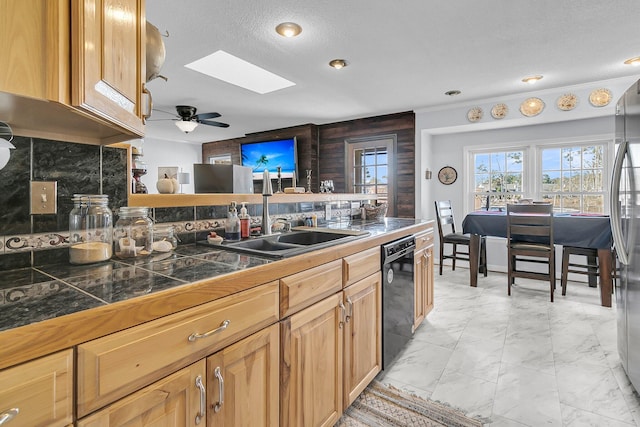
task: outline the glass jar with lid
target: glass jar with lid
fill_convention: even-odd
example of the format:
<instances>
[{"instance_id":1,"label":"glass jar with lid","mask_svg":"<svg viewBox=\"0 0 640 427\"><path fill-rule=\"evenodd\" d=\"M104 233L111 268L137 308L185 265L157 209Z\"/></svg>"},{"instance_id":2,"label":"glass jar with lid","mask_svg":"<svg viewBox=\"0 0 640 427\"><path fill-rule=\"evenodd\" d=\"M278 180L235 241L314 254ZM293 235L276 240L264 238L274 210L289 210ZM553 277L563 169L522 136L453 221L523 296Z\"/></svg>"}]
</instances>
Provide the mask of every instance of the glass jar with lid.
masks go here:
<instances>
[{"instance_id":1,"label":"glass jar with lid","mask_svg":"<svg viewBox=\"0 0 640 427\"><path fill-rule=\"evenodd\" d=\"M140 258L148 256L152 252L153 236L153 224L151 220L148 216L148 208L144 207L121 207L118 211L118 219L113 229L114 252L115 256L122 259L131 258Z\"/></svg>"},{"instance_id":2,"label":"glass jar with lid","mask_svg":"<svg viewBox=\"0 0 640 427\"><path fill-rule=\"evenodd\" d=\"M112 234L113 230L112 213L108 205L108 195L74 194L72 198L74 206L69 215L69 259L71 264L86 264L104 261L110 259L112 255Z\"/></svg>"},{"instance_id":3,"label":"glass jar with lid","mask_svg":"<svg viewBox=\"0 0 640 427\"><path fill-rule=\"evenodd\" d=\"M156 224L153 228L153 244L152 248L154 252L168 252L177 248L178 241L175 235L175 229L173 225L169 224Z\"/></svg>"}]
</instances>

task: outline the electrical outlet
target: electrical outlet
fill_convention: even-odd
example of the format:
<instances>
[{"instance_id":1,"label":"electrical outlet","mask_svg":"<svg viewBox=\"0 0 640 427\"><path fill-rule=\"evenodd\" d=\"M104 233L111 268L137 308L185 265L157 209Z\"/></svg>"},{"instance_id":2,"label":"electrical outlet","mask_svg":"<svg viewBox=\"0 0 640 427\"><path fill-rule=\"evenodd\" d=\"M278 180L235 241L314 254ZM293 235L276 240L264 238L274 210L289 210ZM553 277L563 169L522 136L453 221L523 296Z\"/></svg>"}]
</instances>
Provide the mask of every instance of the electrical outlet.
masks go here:
<instances>
[{"instance_id":1,"label":"electrical outlet","mask_svg":"<svg viewBox=\"0 0 640 427\"><path fill-rule=\"evenodd\" d=\"M31 214L35 215L38 214L57 214L57 181L31 181Z\"/></svg>"},{"instance_id":2,"label":"electrical outlet","mask_svg":"<svg viewBox=\"0 0 640 427\"><path fill-rule=\"evenodd\" d=\"M332 211L331 205L327 204L326 206L325 204L325 220L329 220L331 219Z\"/></svg>"}]
</instances>

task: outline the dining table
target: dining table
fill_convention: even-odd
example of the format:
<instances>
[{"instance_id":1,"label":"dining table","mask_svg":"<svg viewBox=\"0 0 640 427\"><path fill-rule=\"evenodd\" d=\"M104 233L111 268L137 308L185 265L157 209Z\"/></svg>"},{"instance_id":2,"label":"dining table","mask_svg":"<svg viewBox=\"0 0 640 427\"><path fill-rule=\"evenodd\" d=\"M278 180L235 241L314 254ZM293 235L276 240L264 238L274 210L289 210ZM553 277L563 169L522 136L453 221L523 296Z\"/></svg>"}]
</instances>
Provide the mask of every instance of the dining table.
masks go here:
<instances>
[{"instance_id":1,"label":"dining table","mask_svg":"<svg viewBox=\"0 0 640 427\"><path fill-rule=\"evenodd\" d=\"M553 230L554 244L558 245L597 249L599 270L601 305L607 307L611 307L612 299L612 275L613 261L612 250L613 240L609 216L603 215L576 213L554 213L553 222ZM478 281L479 259L481 236L507 237L507 217L505 211L475 211L466 215L462 224L463 232L470 235L469 255L470 271L470 286L476 287Z\"/></svg>"}]
</instances>

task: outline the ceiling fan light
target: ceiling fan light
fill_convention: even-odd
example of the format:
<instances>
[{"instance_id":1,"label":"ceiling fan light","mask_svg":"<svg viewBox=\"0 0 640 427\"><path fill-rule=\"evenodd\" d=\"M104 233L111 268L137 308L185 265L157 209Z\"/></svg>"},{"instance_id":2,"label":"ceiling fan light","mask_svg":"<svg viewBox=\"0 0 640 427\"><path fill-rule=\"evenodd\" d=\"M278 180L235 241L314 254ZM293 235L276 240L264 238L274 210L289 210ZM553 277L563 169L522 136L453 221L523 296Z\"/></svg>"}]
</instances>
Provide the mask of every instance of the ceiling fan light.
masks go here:
<instances>
[{"instance_id":1,"label":"ceiling fan light","mask_svg":"<svg viewBox=\"0 0 640 427\"><path fill-rule=\"evenodd\" d=\"M541 75L532 75L534 76L529 76L522 79L523 82L529 84L534 84L543 78L543 76Z\"/></svg>"},{"instance_id":2,"label":"ceiling fan light","mask_svg":"<svg viewBox=\"0 0 640 427\"><path fill-rule=\"evenodd\" d=\"M639 66L640 64L640 56L635 56L637 57L630 58L624 61L624 64L629 65L635 66Z\"/></svg>"},{"instance_id":3,"label":"ceiling fan light","mask_svg":"<svg viewBox=\"0 0 640 427\"><path fill-rule=\"evenodd\" d=\"M192 121L188 121L180 120L181 121L176 121L175 124L179 129L185 133L188 133L192 131L197 127L198 123Z\"/></svg>"},{"instance_id":4,"label":"ceiling fan light","mask_svg":"<svg viewBox=\"0 0 640 427\"><path fill-rule=\"evenodd\" d=\"M286 22L276 25L276 32L281 36L289 38L298 36L302 31L301 26L295 23L291 22Z\"/></svg>"}]
</instances>

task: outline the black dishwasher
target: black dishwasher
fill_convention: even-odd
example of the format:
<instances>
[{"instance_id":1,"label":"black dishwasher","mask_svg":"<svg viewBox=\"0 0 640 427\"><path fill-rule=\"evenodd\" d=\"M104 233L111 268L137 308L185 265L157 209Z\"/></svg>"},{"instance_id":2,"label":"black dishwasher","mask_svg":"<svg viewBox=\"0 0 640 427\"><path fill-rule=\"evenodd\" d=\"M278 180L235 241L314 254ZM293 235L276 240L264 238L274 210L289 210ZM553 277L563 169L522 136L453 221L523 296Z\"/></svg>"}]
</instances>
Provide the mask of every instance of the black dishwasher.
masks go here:
<instances>
[{"instance_id":1,"label":"black dishwasher","mask_svg":"<svg viewBox=\"0 0 640 427\"><path fill-rule=\"evenodd\" d=\"M382 341L383 354L382 363L383 369L388 368L413 335L414 319L414 301L415 297L414 280L414 261L415 239L412 235L392 242L382 246Z\"/></svg>"}]
</instances>

